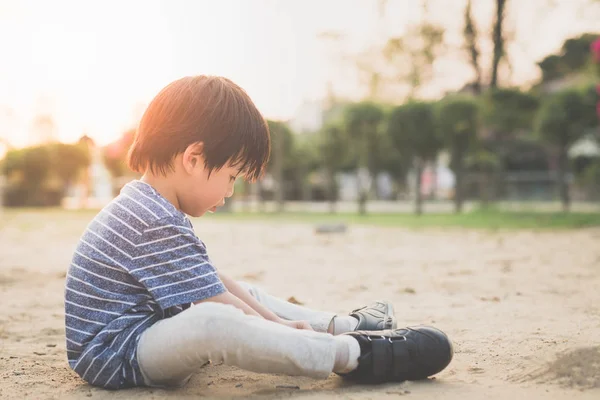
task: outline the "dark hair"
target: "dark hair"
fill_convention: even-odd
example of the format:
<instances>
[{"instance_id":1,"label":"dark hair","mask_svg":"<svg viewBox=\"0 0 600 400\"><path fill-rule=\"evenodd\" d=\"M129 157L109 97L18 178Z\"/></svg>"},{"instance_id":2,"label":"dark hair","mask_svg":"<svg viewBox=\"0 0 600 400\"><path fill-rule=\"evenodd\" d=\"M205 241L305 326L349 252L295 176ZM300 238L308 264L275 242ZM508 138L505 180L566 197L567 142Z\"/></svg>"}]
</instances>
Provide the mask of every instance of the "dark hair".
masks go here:
<instances>
[{"instance_id":1,"label":"dark hair","mask_svg":"<svg viewBox=\"0 0 600 400\"><path fill-rule=\"evenodd\" d=\"M246 179L255 180L260 177L268 161L270 152L270 135L267 123L246 92L230 80L222 77L208 76L202 75L182 78L171 83L161 90L151 102L142 117L128 155L128 164L134 171L143 172L148 169L154 173L167 174L173 167L172 163L175 156L183 152L190 144L204 142L203 155L209 172L222 168L228 161L246 175Z\"/></svg>"}]
</instances>

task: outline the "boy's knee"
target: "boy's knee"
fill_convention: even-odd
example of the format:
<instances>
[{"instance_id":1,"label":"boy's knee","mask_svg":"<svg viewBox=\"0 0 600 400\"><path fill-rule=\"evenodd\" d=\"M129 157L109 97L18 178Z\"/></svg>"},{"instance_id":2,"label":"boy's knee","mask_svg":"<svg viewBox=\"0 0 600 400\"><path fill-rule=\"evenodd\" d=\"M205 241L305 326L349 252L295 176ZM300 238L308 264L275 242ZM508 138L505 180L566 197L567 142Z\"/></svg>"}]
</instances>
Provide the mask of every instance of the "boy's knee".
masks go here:
<instances>
[{"instance_id":1,"label":"boy's knee","mask_svg":"<svg viewBox=\"0 0 600 400\"><path fill-rule=\"evenodd\" d=\"M256 297L256 286L253 285L249 283L242 281L237 281L237 282L241 287L247 291L254 297Z\"/></svg>"},{"instance_id":2,"label":"boy's knee","mask_svg":"<svg viewBox=\"0 0 600 400\"><path fill-rule=\"evenodd\" d=\"M205 302L193 306L189 309L185 311L188 315L187 328L194 332L193 335L197 338L195 339L209 342L222 340L223 333L237 329L240 322L245 316L244 312L232 305L209 302Z\"/></svg>"},{"instance_id":3,"label":"boy's knee","mask_svg":"<svg viewBox=\"0 0 600 400\"><path fill-rule=\"evenodd\" d=\"M229 318L233 317L236 318L244 314L243 311L232 305L212 302L202 302L204 303L195 304L187 310L194 319L199 319L207 321L213 321L216 319Z\"/></svg>"}]
</instances>

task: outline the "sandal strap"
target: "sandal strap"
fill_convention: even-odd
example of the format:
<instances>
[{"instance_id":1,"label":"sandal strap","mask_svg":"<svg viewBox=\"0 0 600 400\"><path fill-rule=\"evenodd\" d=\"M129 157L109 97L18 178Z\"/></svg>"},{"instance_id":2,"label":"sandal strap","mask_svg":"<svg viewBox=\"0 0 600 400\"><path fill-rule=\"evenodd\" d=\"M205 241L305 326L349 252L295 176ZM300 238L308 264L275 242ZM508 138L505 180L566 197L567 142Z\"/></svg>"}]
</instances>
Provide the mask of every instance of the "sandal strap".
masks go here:
<instances>
[{"instance_id":1,"label":"sandal strap","mask_svg":"<svg viewBox=\"0 0 600 400\"><path fill-rule=\"evenodd\" d=\"M389 373L389 368L394 362L392 353L390 350L390 342L384 337L380 336L380 337L375 336L371 337L372 345L371 352L372 350L372 373L374 378L379 379L385 378Z\"/></svg>"},{"instance_id":2,"label":"sandal strap","mask_svg":"<svg viewBox=\"0 0 600 400\"><path fill-rule=\"evenodd\" d=\"M410 363L410 353L405 342L407 339L401 336L396 338L387 338L383 336L368 336L371 341L372 363L372 374L374 379L381 379L389 377L398 378L405 376L408 371Z\"/></svg>"},{"instance_id":3,"label":"sandal strap","mask_svg":"<svg viewBox=\"0 0 600 400\"><path fill-rule=\"evenodd\" d=\"M406 376L409 369L410 362L410 353L408 347L404 342L407 340L403 336L398 338L394 338L397 340L391 340L392 344L393 362L392 372L392 376L396 379Z\"/></svg>"}]
</instances>

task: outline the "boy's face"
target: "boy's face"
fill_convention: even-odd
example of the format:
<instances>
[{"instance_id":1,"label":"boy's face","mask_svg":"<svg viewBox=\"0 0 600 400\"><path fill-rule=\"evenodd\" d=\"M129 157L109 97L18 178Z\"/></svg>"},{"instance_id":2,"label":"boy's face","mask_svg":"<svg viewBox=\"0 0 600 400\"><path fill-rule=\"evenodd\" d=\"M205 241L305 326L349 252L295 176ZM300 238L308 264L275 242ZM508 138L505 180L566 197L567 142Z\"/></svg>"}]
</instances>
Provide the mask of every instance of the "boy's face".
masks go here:
<instances>
[{"instance_id":1,"label":"boy's face","mask_svg":"<svg viewBox=\"0 0 600 400\"><path fill-rule=\"evenodd\" d=\"M207 212L214 212L219 207L223 206L226 198L232 197L234 190L234 183L240 173L238 168L227 164L222 168L218 170L214 170L209 174L208 170L204 166L204 159L200 157L195 161L189 161L185 176L180 181L180 189L177 195L180 208L185 213L193 217L199 217L203 215Z\"/></svg>"}]
</instances>

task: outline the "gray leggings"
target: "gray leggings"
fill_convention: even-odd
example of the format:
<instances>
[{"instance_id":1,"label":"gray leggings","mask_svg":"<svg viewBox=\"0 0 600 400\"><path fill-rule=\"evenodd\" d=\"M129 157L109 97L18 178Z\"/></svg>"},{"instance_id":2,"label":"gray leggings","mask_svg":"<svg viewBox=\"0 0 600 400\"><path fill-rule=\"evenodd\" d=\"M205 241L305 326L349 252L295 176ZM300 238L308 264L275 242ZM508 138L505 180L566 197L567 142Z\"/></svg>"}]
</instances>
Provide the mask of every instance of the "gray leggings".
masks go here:
<instances>
[{"instance_id":1,"label":"gray leggings","mask_svg":"<svg viewBox=\"0 0 600 400\"><path fill-rule=\"evenodd\" d=\"M297 330L254 316L248 316L234 306L208 302L195 305L173 317L159 321L143 333L138 344L138 361L147 386L179 386L185 384L193 374L209 361L231 365L255 372L299 375L322 379L327 378L333 369L336 351L335 337L325 332L335 314L326 312L316 311L277 298L250 284L240 282L259 302L283 319L308 321L315 331Z\"/></svg>"}]
</instances>

